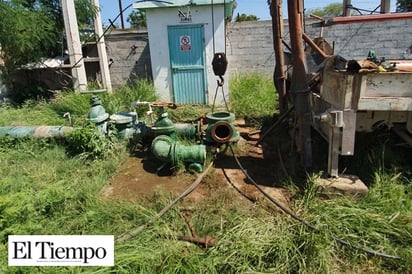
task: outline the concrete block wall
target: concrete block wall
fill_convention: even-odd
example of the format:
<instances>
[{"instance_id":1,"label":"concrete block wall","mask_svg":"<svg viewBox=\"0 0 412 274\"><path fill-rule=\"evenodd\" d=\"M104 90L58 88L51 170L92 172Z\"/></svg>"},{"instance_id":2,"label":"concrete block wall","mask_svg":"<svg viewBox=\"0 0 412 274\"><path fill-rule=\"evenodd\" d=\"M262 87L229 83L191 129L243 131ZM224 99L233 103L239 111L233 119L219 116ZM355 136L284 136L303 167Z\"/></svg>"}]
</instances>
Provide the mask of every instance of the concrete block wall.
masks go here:
<instances>
[{"instance_id":1,"label":"concrete block wall","mask_svg":"<svg viewBox=\"0 0 412 274\"><path fill-rule=\"evenodd\" d=\"M394 20L392 21L387 21L338 25L323 28L323 36L331 45L334 41L335 47L335 54L340 55L347 59L361 59L367 57L369 50L374 50L378 57L384 57L388 59L398 59L402 58L403 54L412 44L412 20ZM320 32L320 28L313 28L312 21L308 21L306 29L308 34L314 39Z\"/></svg>"},{"instance_id":2,"label":"concrete block wall","mask_svg":"<svg viewBox=\"0 0 412 274\"><path fill-rule=\"evenodd\" d=\"M329 43L335 47L335 53L349 60L366 58L369 50L374 50L377 56L394 59L401 58L403 53L412 45L412 20L393 20L395 21L360 23L323 27L323 36ZM271 20L265 21L235 22L227 24L226 49L227 58L229 62L226 77L230 77L238 73L246 73L254 71L269 75L273 74L275 64L273 46ZM113 60L110 70L114 88L119 87L132 81L137 78L151 77L150 56L147 31L143 30L115 30L105 36L108 58ZM320 36L321 29L312 25L318 21L306 20L305 32L312 38ZM285 19L285 40L289 42L288 23Z\"/></svg>"},{"instance_id":3,"label":"concrete block wall","mask_svg":"<svg viewBox=\"0 0 412 274\"><path fill-rule=\"evenodd\" d=\"M117 88L127 84L133 83L137 79L147 78L151 79L151 66L148 39L148 35L146 30L127 29L125 30L114 30L105 36L106 48L110 64L110 74L113 88Z\"/></svg>"},{"instance_id":4,"label":"concrete block wall","mask_svg":"<svg viewBox=\"0 0 412 274\"><path fill-rule=\"evenodd\" d=\"M229 62L227 72L231 76L240 73L240 74L253 71L270 74L273 72L275 62L274 57L271 21L248 21L244 22L236 22L227 24L226 53Z\"/></svg>"},{"instance_id":5,"label":"concrete block wall","mask_svg":"<svg viewBox=\"0 0 412 274\"><path fill-rule=\"evenodd\" d=\"M374 50L378 57L384 57L388 59L397 59L401 58L403 54L412 44L412 20L395 20L393 21L361 23L341 25L336 25L323 28L323 36L329 43L335 47L335 54L340 55L346 59L363 59L367 57L369 50ZM272 75L275 65L273 46L271 20L267 21L241 22L229 23L227 27L227 41L228 73L231 76L237 73L242 73L254 71L260 72L268 75ZM320 36L321 28L312 26L318 21L306 20L305 31L312 39ZM284 26L285 29L284 34L286 42L289 43L289 38L288 23L285 19Z\"/></svg>"}]
</instances>

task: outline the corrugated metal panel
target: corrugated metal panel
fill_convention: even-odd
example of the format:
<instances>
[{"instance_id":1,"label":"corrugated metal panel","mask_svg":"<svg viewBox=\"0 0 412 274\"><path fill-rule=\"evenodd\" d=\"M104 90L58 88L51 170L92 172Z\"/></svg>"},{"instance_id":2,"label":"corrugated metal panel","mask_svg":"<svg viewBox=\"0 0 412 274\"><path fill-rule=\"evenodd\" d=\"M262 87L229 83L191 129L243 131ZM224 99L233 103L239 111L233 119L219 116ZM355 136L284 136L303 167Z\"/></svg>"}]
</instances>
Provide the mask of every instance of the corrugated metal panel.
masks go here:
<instances>
[{"instance_id":1,"label":"corrugated metal panel","mask_svg":"<svg viewBox=\"0 0 412 274\"><path fill-rule=\"evenodd\" d=\"M182 104L193 103L202 104L206 103L206 91L205 58L204 31L203 25L187 25L183 26L168 26L170 59L173 87L174 102Z\"/></svg>"},{"instance_id":2,"label":"corrugated metal panel","mask_svg":"<svg viewBox=\"0 0 412 274\"><path fill-rule=\"evenodd\" d=\"M204 85L203 70L196 70L190 69L192 70L180 70L175 74L173 86L174 86L174 101L175 103L184 104L205 104L205 93L203 87Z\"/></svg>"}]
</instances>

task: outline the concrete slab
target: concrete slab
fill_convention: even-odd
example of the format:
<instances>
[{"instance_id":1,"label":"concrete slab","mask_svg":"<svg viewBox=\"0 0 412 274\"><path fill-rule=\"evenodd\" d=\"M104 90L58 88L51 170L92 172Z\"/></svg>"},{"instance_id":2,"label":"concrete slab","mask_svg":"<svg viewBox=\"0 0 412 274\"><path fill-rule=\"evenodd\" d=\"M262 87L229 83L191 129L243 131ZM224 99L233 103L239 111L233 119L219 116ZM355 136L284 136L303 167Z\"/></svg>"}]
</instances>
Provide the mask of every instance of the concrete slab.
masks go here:
<instances>
[{"instance_id":1,"label":"concrete slab","mask_svg":"<svg viewBox=\"0 0 412 274\"><path fill-rule=\"evenodd\" d=\"M340 196L342 195L352 197L357 197L366 195L368 191L368 187L358 177L354 175L342 175L337 178L320 178L315 181L315 183L317 186L317 192L332 197Z\"/></svg>"}]
</instances>

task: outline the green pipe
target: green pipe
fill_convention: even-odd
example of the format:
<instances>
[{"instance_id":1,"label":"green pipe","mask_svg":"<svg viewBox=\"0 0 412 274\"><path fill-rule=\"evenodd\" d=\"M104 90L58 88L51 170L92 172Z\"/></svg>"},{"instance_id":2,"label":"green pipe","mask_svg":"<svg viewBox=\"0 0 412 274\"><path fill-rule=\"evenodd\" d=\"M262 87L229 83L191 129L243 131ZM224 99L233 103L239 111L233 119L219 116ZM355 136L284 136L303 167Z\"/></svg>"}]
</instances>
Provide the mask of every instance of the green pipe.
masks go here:
<instances>
[{"instance_id":1,"label":"green pipe","mask_svg":"<svg viewBox=\"0 0 412 274\"><path fill-rule=\"evenodd\" d=\"M164 162L169 162L174 166L181 162L188 163L197 163L203 165L206 158L206 147L203 145L184 145L174 140L170 137L165 135L161 135L156 137L153 141L151 146L151 150L155 157L160 160Z\"/></svg>"},{"instance_id":2,"label":"green pipe","mask_svg":"<svg viewBox=\"0 0 412 274\"><path fill-rule=\"evenodd\" d=\"M0 138L9 137L15 138L24 137L28 137L45 138L49 137L58 138L62 138L67 136L73 129L73 127L63 126L9 126L7 127L0 127Z\"/></svg>"},{"instance_id":3,"label":"green pipe","mask_svg":"<svg viewBox=\"0 0 412 274\"><path fill-rule=\"evenodd\" d=\"M196 125L187 123L175 123L176 136L187 139L194 139L199 135L198 132L198 128Z\"/></svg>"},{"instance_id":4,"label":"green pipe","mask_svg":"<svg viewBox=\"0 0 412 274\"><path fill-rule=\"evenodd\" d=\"M234 127L235 116L233 113L227 112L214 112L206 114L206 121L208 125L204 139L205 142L211 144L217 143L218 144L222 144L234 142L238 141L240 136L235 126Z\"/></svg>"}]
</instances>

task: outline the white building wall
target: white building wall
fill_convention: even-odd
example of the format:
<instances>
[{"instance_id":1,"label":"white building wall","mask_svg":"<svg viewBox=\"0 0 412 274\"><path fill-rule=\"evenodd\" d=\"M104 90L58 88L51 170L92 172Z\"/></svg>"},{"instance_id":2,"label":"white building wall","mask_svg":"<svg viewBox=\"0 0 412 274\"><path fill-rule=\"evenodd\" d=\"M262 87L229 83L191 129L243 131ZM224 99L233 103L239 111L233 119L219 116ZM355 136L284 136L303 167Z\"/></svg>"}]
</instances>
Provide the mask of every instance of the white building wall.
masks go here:
<instances>
[{"instance_id":1,"label":"white building wall","mask_svg":"<svg viewBox=\"0 0 412 274\"><path fill-rule=\"evenodd\" d=\"M217 85L217 78L214 74L212 67L212 61L214 56L213 45L213 39L215 46L215 52L225 52L225 43L224 14L223 5L214 5L213 9L215 34L213 38L212 25L212 6L191 6L190 10L192 17L192 23L181 23L178 14L178 8L148 9L146 13L147 17L147 22L152 69L153 79L156 90L162 101L172 101L173 92L172 85L172 80L170 66L170 58L168 44L168 36L167 27L175 25L200 24L204 24L206 52L206 66L208 99L207 103L212 104ZM222 93L219 88L218 95L216 101L217 104L223 104L223 98ZM227 80L224 87L226 98L228 97L228 91ZM183 12L187 11L185 7L179 7Z\"/></svg>"}]
</instances>

